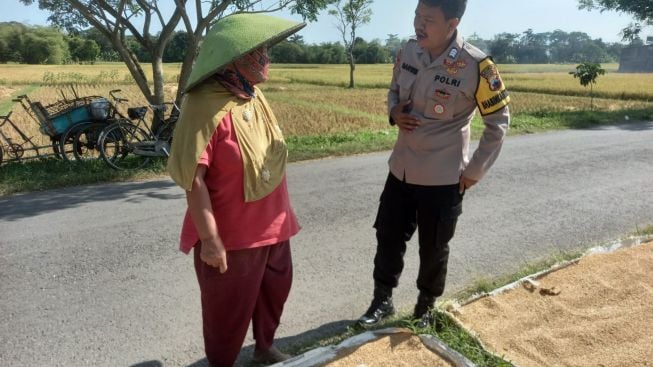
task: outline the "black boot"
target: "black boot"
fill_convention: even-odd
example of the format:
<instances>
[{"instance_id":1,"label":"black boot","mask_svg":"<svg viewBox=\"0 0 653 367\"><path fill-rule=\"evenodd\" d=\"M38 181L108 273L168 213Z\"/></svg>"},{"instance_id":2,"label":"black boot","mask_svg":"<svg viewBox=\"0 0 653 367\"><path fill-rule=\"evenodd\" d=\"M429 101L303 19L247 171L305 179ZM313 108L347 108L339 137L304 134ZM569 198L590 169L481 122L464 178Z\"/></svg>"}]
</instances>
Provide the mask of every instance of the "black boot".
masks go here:
<instances>
[{"instance_id":1,"label":"black boot","mask_svg":"<svg viewBox=\"0 0 653 367\"><path fill-rule=\"evenodd\" d=\"M357 323L362 326L371 326L376 324L383 319L394 314L396 312L392 302L391 289L379 286L375 286L374 297L368 310L358 319Z\"/></svg>"},{"instance_id":2,"label":"black boot","mask_svg":"<svg viewBox=\"0 0 653 367\"><path fill-rule=\"evenodd\" d=\"M434 319L431 309L433 308L435 301L435 297L420 292L420 295L418 296L417 303L415 307L413 315L413 319L417 321L415 325L418 328L425 328L429 326L433 325Z\"/></svg>"}]
</instances>

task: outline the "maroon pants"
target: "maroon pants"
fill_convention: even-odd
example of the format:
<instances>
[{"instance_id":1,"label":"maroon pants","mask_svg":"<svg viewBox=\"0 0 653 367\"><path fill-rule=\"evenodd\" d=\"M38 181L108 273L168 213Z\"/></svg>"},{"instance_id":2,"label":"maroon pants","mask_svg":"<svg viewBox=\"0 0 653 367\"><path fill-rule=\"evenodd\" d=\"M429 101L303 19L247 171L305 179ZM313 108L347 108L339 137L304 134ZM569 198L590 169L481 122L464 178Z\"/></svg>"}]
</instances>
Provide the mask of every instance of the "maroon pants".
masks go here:
<instances>
[{"instance_id":1,"label":"maroon pants","mask_svg":"<svg viewBox=\"0 0 653 367\"><path fill-rule=\"evenodd\" d=\"M253 332L257 350L268 350L272 345L275 332L279 324L284 305L289 293L292 281L292 262L289 241L284 241L275 245L243 250L228 251L227 256L228 271L221 275L219 270L204 263L200 258L201 242L196 245L194 251L194 262L201 293L203 328L205 350L210 366L215 367L232 366L237 358L248 330L250 320L252 320Z\"/></svg>"}]
</instances>

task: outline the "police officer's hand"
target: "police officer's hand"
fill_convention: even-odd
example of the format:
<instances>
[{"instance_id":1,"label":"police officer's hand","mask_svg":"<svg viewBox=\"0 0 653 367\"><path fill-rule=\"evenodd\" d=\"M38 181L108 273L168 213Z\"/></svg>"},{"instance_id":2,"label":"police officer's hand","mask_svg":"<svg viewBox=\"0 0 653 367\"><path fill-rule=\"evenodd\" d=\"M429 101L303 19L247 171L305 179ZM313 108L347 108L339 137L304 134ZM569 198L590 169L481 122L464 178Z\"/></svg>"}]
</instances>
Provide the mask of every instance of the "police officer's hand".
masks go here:
<instances>
[{"instance_id":1,"label":"police officer's hand","mask_svg":"<svg viewBox=\"0 0 653 367\"><path fill-rule=\"evenodd\" d=\"M469 188L470 188L478 182L477 180L473 180L462 175L460 176L459 189L459 193L462 194Z\"/></svg>"},{"instance_id":2,"label":"police officer's hand","mask_svg":"<svg viewBox=\"0 0 653 367\"><path fill-rule=\"evenodd\" d=\"M406 109L411 102L410 100L400 102L391 109L390 115L395 123L400 129L410 132L419 126L422 123L416 117L410 114L405 112Z\"/></svg>"},{"instance_id":3,"label":"police officer's hand","mask_svg":"<svg viewBox=\"0 0 653 367\"><path fill-rule=\"evenodd\" d=\"M207 264L211 266L219 269L220 273L223 273L227 271L227 253L223 243L219 236L215 236L215 237L204 239L201 242L200 259Z\"/></svg>"}]
</instances>

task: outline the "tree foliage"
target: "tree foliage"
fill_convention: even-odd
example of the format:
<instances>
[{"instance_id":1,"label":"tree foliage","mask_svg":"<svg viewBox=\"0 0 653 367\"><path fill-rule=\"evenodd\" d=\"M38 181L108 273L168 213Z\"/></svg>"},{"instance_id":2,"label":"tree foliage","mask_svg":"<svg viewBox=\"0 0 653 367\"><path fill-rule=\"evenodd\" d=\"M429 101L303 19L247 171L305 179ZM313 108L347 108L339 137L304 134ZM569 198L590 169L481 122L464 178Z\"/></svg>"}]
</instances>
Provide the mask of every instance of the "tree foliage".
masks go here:
<instances>
[{"instance_id":1,"label":"tree foliage","mask_svg":"<svg viewBox=\"0 0 653 367\"><path fill-rule=\"evenodd\" d=\"M32 26L26 26L22 24L14 22L0 23L0 62L15 62L33 64L64 64L72 61L70 51L71 41L74 45L77 40L67 36L55 28L50 27Z\"/></svg>"},{"instance_id":2,"label":"tree foliage","mask_svg":"<svg viewBox=\"0 0 653 367\"><path fill-rule=\"evenodd\" d=\"M620 50L624 45L619 44L608 44L599 39L593 39L584 32L565 32L557 29L552 32L536 33L529 29L521 34L502 33L497 35L491 40L483 40L478 37L468 41L476 46L484 45L485 51L492 55L495 61L501 63L579 63L587 61L598 63L618 61Z\"/></svg>"},{"instance_id":3,"label":"tree foliage","mask_svg":"<svg viewBox=\"0 0 653 367\"><path fill-rule=\"evenodd\" d=\"M355 33L359 27L370 22L372 14L371 8L372 0L338 0L329 11L329 14L333 16L337 19L336 27L340 33L347 52L347 56L350 66L350 81L349 88L355 88L354 74L356 59L355 61L354 49L357 38Z\"/></svg>"},{"instance_id":4,"label":"tree foliage","mask_svg":"<svg viewBox=\"0 0 653 367\"><path fill-rule=\"evenodd\" d=\"M578 65L575 72L569 72L574 78L578 78L581 85L584 87L590 86L590 107L593 108L593 85L596 84L596 80L599 75L603 75L607 72L597 63L585 62Z\"/></svg>"},{"instance_id":5,"label":"tree foliage","mask_svg":"<svg viewBox=\"0 0 653 367\"><path fill-rule=\"evenodd\" d=\"M183 60L179 78L179 86L176 101L180 100L183 88L189 78L191 69L202 39L212 24L218 19L231 13L258 12L272 12L285 8L312 20L316 19L317 12L327 6L332 0L213 0L209 1L173 0L160 1L156 0L19 0L26 5L37 3L40 9L50 12L48 20L53 24L73 34L92 27L108 40L119 57L126 65L136 83L150 104L158 105L164 103L164 91L163 62L165 50L173 39L178 26L184 28L186 35L187 51ZM148 78L141 64L141 59L148 59L152 66L152 75Z\"/></svg>"},{"instance_id":6,"label":"tree foliage","mask_svg":"<svg viewBox=\"0 0 653 367\"><path fill-rule=\"evenodd\" d=\"M597 9L602 12L611 10L626 13L633 15L636 22L631 24L622 30L622 35L624 40L632 41L638 38L641 31L644 25L653 25L653 5L651 0L578 0L579 8L590 10Z\"/></svg>"}]
</instances>

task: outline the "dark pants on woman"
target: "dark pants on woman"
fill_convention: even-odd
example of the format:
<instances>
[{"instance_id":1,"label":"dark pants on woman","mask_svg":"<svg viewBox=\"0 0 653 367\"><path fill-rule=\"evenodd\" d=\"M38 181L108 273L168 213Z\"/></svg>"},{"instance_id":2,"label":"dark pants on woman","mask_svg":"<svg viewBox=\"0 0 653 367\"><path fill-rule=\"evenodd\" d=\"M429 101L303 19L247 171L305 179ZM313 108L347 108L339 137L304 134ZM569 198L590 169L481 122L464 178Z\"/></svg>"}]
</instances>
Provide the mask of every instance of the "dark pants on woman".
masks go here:
<instances>
[{"instance_id":1,"label":"dark pants on woman","mask_svg":"<svg viewBox=\"0 0 653 367\"><path fill-rule=\"evenodd\" d=\"M289 241L284 241L275 245L227 252L228 271L221 275L218 269L208 265L200 259L201 243L196 245L194 251L194 262L201 293L203 331L206 355L211 367L229 367L233 365L243 344L251 320L257 350L266 351L272 346L275 332L279 324L284 305L290 291L292 280L292 262Z\"/></svg>"},{"instance_id":2,"label":"dark pants on woman","mask_svg":"<svg viewBox=\"0 0 653 367\"><path fill-rule=\"evenodd\" d=\"M374 262L375 266L373 275L375 282L375 292L390 293L398 284L404 265L403 259L406 249L406 243L418 228L419 251L420 263L417 284L420 294L434 298L442 295L445 285L449 252L448 243L454 234L458 216L462 213L462 203L463 195L459 193L459 185L431 186L412 185L400 180L390 173L388 177L382 194L375 224L377 240L377 250Z\"/></svg>"}]
</instances>

